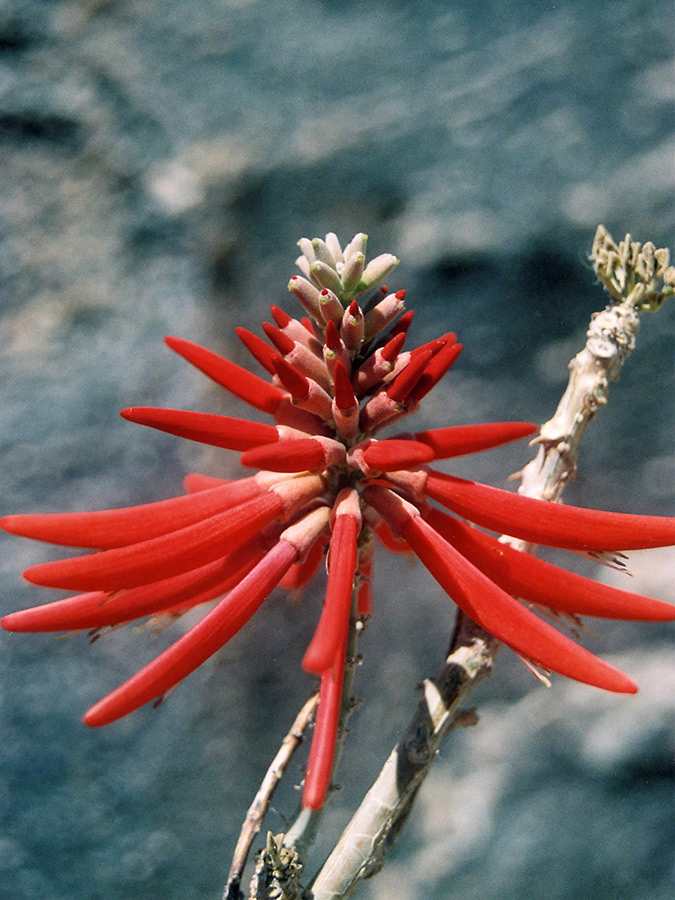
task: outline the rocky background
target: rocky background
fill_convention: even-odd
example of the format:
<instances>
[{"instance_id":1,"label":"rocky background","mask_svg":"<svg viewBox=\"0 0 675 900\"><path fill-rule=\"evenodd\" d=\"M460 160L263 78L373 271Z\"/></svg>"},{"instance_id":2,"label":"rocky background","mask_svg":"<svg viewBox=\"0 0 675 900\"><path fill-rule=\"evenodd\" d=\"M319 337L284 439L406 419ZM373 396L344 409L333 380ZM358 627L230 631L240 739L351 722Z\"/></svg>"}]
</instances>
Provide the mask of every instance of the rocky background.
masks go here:
<instances>
[{"instance_id":1,"label":"rocky background","mask_svg":"<svg viewBox=\"0 0 675 900\"><path fill-rule=\"evenodd\" d=\"M408 288L419 343L452 326L467 348L444 388L435 390L420 421L438 424L509 418L543 421L552 414L591 313L605 304L586 259L596 225L673 247L673 6L666 0L567 2L404 0L4 0L0 4L0 390L2 512L120 506L176 494L185 470L236 475L235 455L196 446L120 421L116 411L131 404L181 407L240 415L244 410L170 353L160 339L174 333L246 360L232 337L235 324L255 329L271 303L283 303L299 236L368 232L371 252L393 251L403 259L392 284ZM79 722L83 710L160 651L186 623L158 637L131 627L88 646L86 637L3 636L0 658L0 900L209 900L220 896L238 828L268 763L313 682L298 667L320 607L320 587L296 607L276 595L232 644L175 691L159 710L146 709L102 731L89 731ZM450 739L383 874L361 888L363 900L478 900L483 898L664 900L672 894L673 627L594 623L587 645L625 668L642 686L636 699L612 696L556 678L547 691L505 650L492 680L476 696L482 722ZM398 560L379 567L375 615L364 639L356 688L366 702L354 720L317 862L373 779L416 701L415 684L441 662L453 618L452 605L420 568ZM637 512L675 513L673 308L644 320L637 350L583 446L579 482L565 495L571 502ZM50 596L20 582L21 569L60 552L5 536L0 561L0 602L3 613ZM631 588L673 599L673 551L634 554ZM530 457L525 445L460 462L452 470L500 485ZM290 784L283 787L266 827L282 832L297 797ZM290 782L301 779L300 759L291 766Z\"/></svg>"}]
</instances>

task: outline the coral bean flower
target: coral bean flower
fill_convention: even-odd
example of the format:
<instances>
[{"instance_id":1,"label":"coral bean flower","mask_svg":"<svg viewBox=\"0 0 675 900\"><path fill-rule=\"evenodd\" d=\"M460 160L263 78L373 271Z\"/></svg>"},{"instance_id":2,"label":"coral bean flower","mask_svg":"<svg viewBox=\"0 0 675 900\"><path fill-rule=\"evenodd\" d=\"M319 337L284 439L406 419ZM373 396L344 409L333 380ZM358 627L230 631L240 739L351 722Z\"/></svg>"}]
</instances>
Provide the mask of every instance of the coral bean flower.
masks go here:
<instances>
[{"instance_id":1,"label":"coral bean flower","mask_svg":"<svg viewBox=\"0 0 675 900\"><path fill-rule=\"evenodd\" d=\"M225 389L271 417L269 424L198 412L138 407L123 410L125 419L196 441L241 453L241 463L258 471L240 480L226 481L194 474L187 477L185 495L140 506L94 512L6 516L0 523L11 534L98 552L32 566L24 575L33 584L81 592L67 598L5 616L1 626L14 632L97 630L149 616L175 617L197 605L215 602L200 621L153 661L85 713L87 725L103 726L162 696L227 643L239 631L278 585L296 590L309 581L326 557L328 577L324 608L303 662L304 669L320 677L319 705L303 795L303 806L318 810L327 795L334 758L350 624L370 613L372 560L376 541L393 551L413 552L458 606L488 632L540 667L610 691L634 693L633 680L580 646L535 613L542 608L577 615L653 621L675 619L675 606L597 583L502 544L483 529L574 551L619 551L675 544L675 519L589 510L536 500L435 471L433 462L482 451L535 434L536 425L520 421L438 428L380 438L380 431L411 414L456 361L462 347L451 332L421 347L404 349L413 313L405 311L405 292L376 287L399 261L386 253L365 264L366 235L357 234L343 250L333 233L324 240L301 240L300 274L288 284L307 316L298 320L274 305L261 337L241 328L236 331L264 374L255 374L188 340L166 337L169 347Z\"/></svg>"}]
</instances>

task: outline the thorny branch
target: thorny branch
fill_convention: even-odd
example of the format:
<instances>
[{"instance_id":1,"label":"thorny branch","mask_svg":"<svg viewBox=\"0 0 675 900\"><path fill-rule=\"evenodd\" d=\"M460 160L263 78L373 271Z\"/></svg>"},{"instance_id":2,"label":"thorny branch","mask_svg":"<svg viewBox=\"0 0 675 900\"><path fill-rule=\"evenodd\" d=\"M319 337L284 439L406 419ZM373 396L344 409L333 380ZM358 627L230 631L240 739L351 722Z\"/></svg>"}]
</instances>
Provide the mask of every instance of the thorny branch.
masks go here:
<instances>
[{"instance_id":1,"label":"thorny branch","mask_svg":"<svg viewBox=\"0 0 675 900\"><path fill-rule=\"evenodd\" d=\"M639 326L639 312L656 310L672 294L675 284L675 267L670 266L668 249L655 249L652 243L641 244L631 241L630 234L617 246L603 226L599 226L593 244L591 256L595 272L614 302L592 316L585 346L569 364L570 378L554 416L544 424L533 442L539 445L537 455L519 474L521 481L519 492L528 496L554 501L559 500L566 483L575 476L578 450L583 433L608 399L609 383L618 379L621 368L634 348ZM509 540L512 545L526 550L526 544Z\"/></svg>"},{"instance_id":2,"label":"thorny branch","mask_svg":"<svg viewBox=\"0 0 675 900\"><path fill-rule=\"evenodd\" d=\"M386 853L402 829L443 738L452 728L477 722L475 713L460 708L475 685L491 674L499 643L460 612L447 659L436 676L424 680L423 693L413 718L333 850L304 896L319 900L345 900L353 894L361 880L374 874L382 867ZM579 445L584 432L608 398L609 383L617 379L623 365L635 345L640 313L656 309L675 292L675 267L669 266L669 251L633 242L628 234L617 246L603 226L598 227L591 254L595 272L613 301L591 319L585 346L570 363L570 381L553 417L543 425L535 442L538 446L537 456L521 470L519 492L531 497L559 502L565 484L574 476ZM270 835L257 869L270 868L270 858L277 856L281 843ZM298 897L296 881L290 893L251 893L255 898ZM531 545L503 538L520 549L532 550ZM257 870L252 888L260 887Z\"/></svg>"}]
</instances>

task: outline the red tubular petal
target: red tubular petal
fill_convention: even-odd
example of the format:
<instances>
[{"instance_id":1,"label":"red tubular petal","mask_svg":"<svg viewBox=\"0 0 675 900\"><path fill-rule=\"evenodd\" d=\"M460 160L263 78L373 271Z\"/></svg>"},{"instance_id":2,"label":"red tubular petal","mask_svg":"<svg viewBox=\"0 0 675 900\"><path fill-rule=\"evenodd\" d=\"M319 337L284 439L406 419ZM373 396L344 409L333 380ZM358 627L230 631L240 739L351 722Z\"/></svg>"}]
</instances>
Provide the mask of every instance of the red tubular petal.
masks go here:
<instances>
[{"instance_id":1,"label":"red tubular petal","mask_svg":"<svg viewBox=\"0 0 675 900\"><path fill-rule=\"evenodd\" d=\"M245 452L240 456L240 461L243 466L275 472L286 472L290 473L316 469L324 469L326 464L324 446L314 438L281 440L276 445L264 445Z\"/></svg>"},{"instance_id":2,"label":"red tubular petal","mask_svg":"<svg viewBox=\"0 0 675 900\"><path fill-rule=\"evenodd\" d=\"M435 459L444 459L486 450L534 434L538 429L538 425L522 422L503 422L449 427L417 432L414 437L433 449Z\"/></svg>"},{"instance_id":3,"label":"red tubular petal","mask_svg":"<svg viewBox=\"0 0 675 900\"><path fill-rule=\"evenodd\" d=\"M137 407L121 410L121 416L130 421L148 426L187 439L227 449L240 451L278 440L278 434L274 426L220 415L159 408Z\"/></svg>"},{"instance_id":4,"label":"red tubular petal","mask_svg":"<svg viewBox=\"0 0 675 900\"><path fill-rule=\"evenodd\" d=\"M415 358L411 360L403 370L385 390L390 399L398 403L402 402L411 392L421 377L426 367L433 355L432 351L425 351Z\"/></svg>"},{"instance_id":5,"label":"red tubular petal","mask_svg":"<svg viewBox=\"0 0 675 900\"><path fill-rule=\"evenodd\" d=\"M337 515L330 542L328 583L323 611L317 629L304 657L302 665L306 671L321 674L329 668L346 639L348 629L356 565L359 522L350 515Z\"/></svg>"},{"instance_id":6,"label":"red tubular petal","mask_svg":"<svg viewBox=\"0 0 675 900\"><path fill-rule=\"evenodd\" d=\"M192 342L176 337L165 337L165 343L176 352L222 387L259 410L273 414L284 397L284 392L274 385L267 382L240 366Z\"/></svg>"},{"instance_id":7,"label":"red tubular petal","mask_svg":"<svg viewBox=\"0 0 675 900\"><path fill-rule=\"evenodd\" d=\"M395 439L388 439L379 441L372 441L363 453L366 463L374 470L385 472L397 470L420 465L434 459L434 450L426 444L415 440Z\"/></svg>"},{"instance_id":8,"label":"red tubular petal","mask_svg":"<svg viewBox=\"0 0 675 900\"><path fill-rule=\"evenodd\" d=\"M334 432L328 425L317 416L293 405L289 396L280 406L275 415L275 420L278 425L285 425L313 436L319 435L326 436L330 436Z\"/></svg>"},{"instance_id":9,"label":"red tubular petal","mask_svg":"<svg viewBox=\"0 0 675 900\"><path fill-rule=\"evenodd\" d=\"M431 351L432 357L445 347L448 341L445 337L442 337L415 348L411 352L411 356L414 360L419 354L427 351Z\"/></svg>"},{"instance_id":10,"label":"red tubular petal","mask_svg":"<svg viewBox=\"0 0 675 900\"><path fill-rule=\"evenodd\" d=\"M272 348L259 337L246 329L241 327L236 327L235 332L245 346L257 361L273 376L274 370L271 360L276 351Z\"/></svg>"},{"instance_id":11,"label":"red tubular petal","mask_svg":"<svg viewBox=\"0 0 675 900\"><path fill-rule=\"evenodd\" d=\"M526 497L512 492L430 471L426 484L427 494L456 513L491 530L506 533L530 542L575 550L632 550L675 544L675 518L625 514L593 510L553 503Z\"/></svg>"},{"instance_id":12,"label":"red tubular petal","mask_svg":"<svg viewBox=\"0 0 675 900\"><path fill-rule=\"evenodd\" d=\"M357 402L348 373L343 364L336 359L334 371L334 387L335 401L339 409L344 412L349 411L357 406Z\"/></svg>"},{"instance_id":13,"label":"red tubular petal","mask_svg":"<svg viewBox=\"0 0 675 900\"><path fill-rule=\"evenodd\" d=\"M574 679L606 690L623 693L635 693L638 689L632 680L615 668L583 648L543 621L495 584L438 534L419 515L410 519L404 530L404 535L426 567L443 588L466 613L487 631L519 653L545 668Z\"/></svg>"},{"instance_id":14,"label":"red tubular petal","mask_svg":"<svg viewBox=\"0 0 675 900\"><path fill-rule=\"evenodd\" d=\"M305 397L309 391L309 383L306 377L293 366L280 356L275 354L273 361L275 372L286 389L296 400Z\"/></svg>"},{"instance_id":15,"label":"red tubular petal","mask_svg":"<svg viewBox=\"0 0 675 900\"><path fill-rule=\"evenodd\" d=\"M282 539L227 596L193 628L152 662L106 697L93 706L84 717L85 723L91 726L106 725L135 710L147 702L158 697L177 684L216 652L244 626L276 586L297 555L297 549Z\"/></svg>"},{"instance_id":16,"label":"red tubular petal","mask_svg":"<svg viewBox=\"0 0 675 900\"><path fill-rule=\"evenodd\" d=\"M185 607L212 600L234 587L266 551L263 540L257 535L234 553L193 571L114 594L99 591L79 595L10 614L2 619L1 624L5 630L15 632L47 632L89 629L111 626L141 618L166 610L180 604Z\"/></svg>"},{"instance_id":17,"label":"red tubular petal","mask_svg":"<svg viewBox=\"0 0 675 900\"><path fill-rule=\"evenodd\" d=\"M133 587L186 572L222 557L224 547L232 552L268 524L283 511L283 500L272 490L261 495L219 514L168 534L135 544L85 556L45 563L31 567L23 575L29 582L45 586L88 591L97 590L107 591Z\"/></svg>"},{"instance_id":18,"label":"red tubular petal","mask_svg":"<svg viewBox=\"0 0 675 900\"><path fill-rule=\"evenodd\" d=\"M323 435L323 437L330 437L333 431L330 427L317 416L293 405L289 396L287 400L282 403L274 417L274 421L279 425L286 425L299 431L303 431L307 434L314 435Z\"/></svg>"},{"instance_id":19,"label":"red tubular petal","mask_svg":"<svg viewBox=\"0 0 675 900\"><path fill-rule=\"evenodd\" d=\"M408 554L413 552L409 544L405 541L394 536L389 526L383 519L376 528L375 531L378 538L382 544L388 551L399 554Z\"/></svg>"},{"instance_id":20,"label":"red tubular petal","mask_svg":"<svg viewBox=\"0 0 675 900\"><path fill-rule=\"evenodd\" d=\"M282 355L286 355L292 352L296 345L294 341L285 334L278 328L270 323L264 322L262 327L266 335Z\"/></svg>"},{"instance_id":21,"label":"red tubular petal","mask_svg":"<svg viewBox=\"0 0 675 900\"><path fill-rule=\"evenodd\" d=\"M188 473L183 480L184 490L188 493L194 493L226 484L230 480L196 473Z\"/></svg>"},{"instance_id":22,"label":"red tubular petal","mask_svg":"<svg viewBox=\"0 0 675 900\"><path fill-rule=\"evenodd\" d=\"M11 515L0 520L0 525L5 531L28 538L69 546L97 549L108 549L137 543L180 529L238 505L259 495L261 490L254 476L210 488L200 489L197 493L132 507L82 513Z\"/></svg>"},{"instance_id":23,"label":"red tubular petal","mask_svg":"<svg viewBox=\"0 0 675 900\"><path fill-rule=\"evenodd\" d=\"M392 337L400 333L406 334L412 322L414 315L414 310L407 310L401 317L393 326L390 332Z\"/></svg>"},{"instance_id":24,"label":"red tubular petal","mask_svg":"<svg viewBox=\"0 0 675 900\"><path fill-rule=\"evenodd\" d=\"M519 551L472 527L434 508L423 514L428 523L478 568L509 593L556 610L582 615L616 619L651 621L669 621L675 619L675 605L596 582L592 579L569 572L526 553Z\"/></svg>"},{"instance_id":25,"label":"red tubular petal","mask_svg":"<svg viewBox=\"0 0 675 900\"><path fill-rule=\"evenodd\" d=\"M326 542L325 540L318 540L313 545L303 562L294 563L281 580L279 584L280 587L287 590L296 591L306 586L313 578L324 559Z\"/></svg>"},{"instance_id":26,"label":"red tubular petal","mask_svg":"<svg viewBox=\"0 0 675 900\"><path fill-rule=\"evenodd\" d=\"M342 696L345 663L346 643L337 655L334 665L322 675L316 721L308 763L302 800L302 805L306 808L317 810L323 805L328 789L333 766Z\"/></svg>"},{"instance_id":27,"label":"red tubular petal","mask_svg":"<svg viewBox=\"0 0 675 900\"><path fill-rule=\"evenodd\" d=\"M410 394L410 400L418 402L436 385L452 366L462 351L463 345L454 342L455 335L443 335L448 338L448 343L437 353L431 359L421 377ZM454 338L452 343L450 337Z\"/></svg>"}]
</instances>

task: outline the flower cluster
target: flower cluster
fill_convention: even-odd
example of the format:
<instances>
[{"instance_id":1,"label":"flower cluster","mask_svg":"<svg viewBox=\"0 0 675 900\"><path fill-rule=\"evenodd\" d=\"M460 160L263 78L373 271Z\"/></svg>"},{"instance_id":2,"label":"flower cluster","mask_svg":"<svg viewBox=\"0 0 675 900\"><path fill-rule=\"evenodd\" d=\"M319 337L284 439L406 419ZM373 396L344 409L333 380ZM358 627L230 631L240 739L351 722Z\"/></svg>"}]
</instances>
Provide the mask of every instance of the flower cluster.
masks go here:
<instances>
[{"instance_id":1,"label":"flower cluster","mask_svg":"<svg viewBox=\"0 0 675 900\"><path fill-rule=\"evenodd\" d=\"M376 287L399 261L386 253L365 264L366 235L357 234L343 250L334 233L324 239L301 240L300 274L291 278L289 288L308 315L298 320L272 305L272 322L263 323L264 339L240 327L236 333L267 375L265 379L190 341L167 337L169 347L233 394L271 416L274 425L181 410L134 407L121 412L126 419L202 443L240 452L242 465L258 471L235 482L194 474L187 476L184 495L140 506L87 513L6 516L0 525L13 534L98 552L33 566L24 573L30 583L84 593L4 617L2 627L16 632L100 629L148 616L176 616L198 605L218 600L202 619L157 658L89 710L83 720L92 727L108 724L168 692L236 634L277 586L295 589L307 584L327 556L328 579L323 611L303 661L304 668L320 677L319 705L302 801L311 810L322 805L330 782L342 695L350 623L370 614L372 562L377 541L393 552L414 552L455 603L484 629L538 666L611 691L635 693L633 681L540 618L531 608L544 607L561 613L641 620L675 619L675 606L599 584L505 545L486 532L504 532L529 542L580 551L619 551L675 544L675 519L601 512L540 501L436 471L429 463L489 449L536 433L535 424L504 422L425 430L379 439L380 430L411 414L456 361L462 347L451 332L414 349L404 349L413 313L405 310L405 292Z\"/></svg>"}]
</instances>

